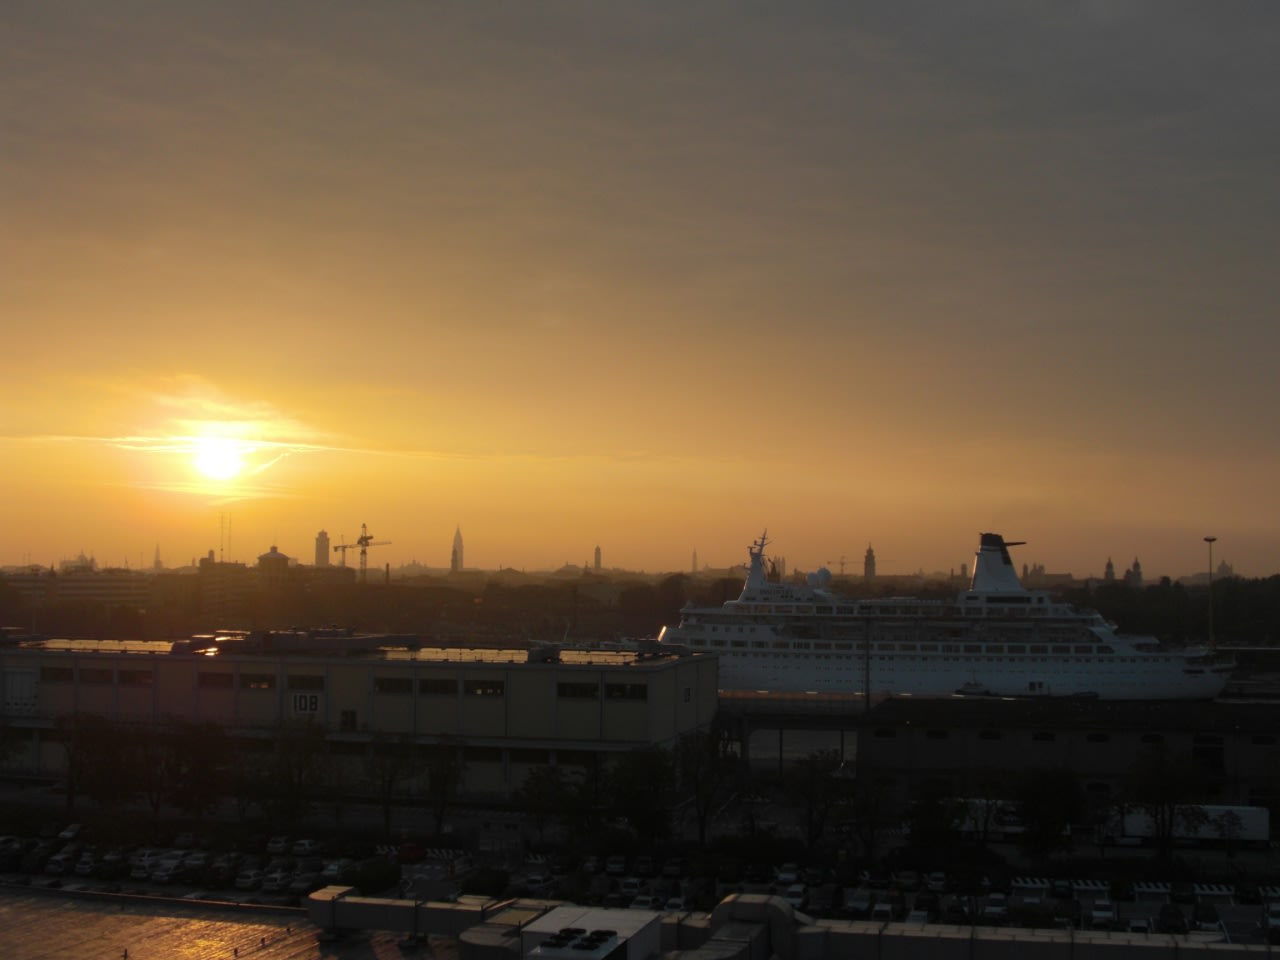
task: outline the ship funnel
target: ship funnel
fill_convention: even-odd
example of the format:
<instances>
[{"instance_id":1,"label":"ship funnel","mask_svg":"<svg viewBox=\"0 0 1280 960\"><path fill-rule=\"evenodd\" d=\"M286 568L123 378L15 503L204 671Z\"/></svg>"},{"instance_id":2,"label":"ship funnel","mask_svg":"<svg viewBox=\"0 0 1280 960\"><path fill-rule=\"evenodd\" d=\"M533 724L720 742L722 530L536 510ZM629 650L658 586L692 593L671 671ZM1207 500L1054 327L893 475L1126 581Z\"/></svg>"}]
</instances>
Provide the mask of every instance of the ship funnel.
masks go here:
<instances>
[{"instance_id":1,"label":"ship funnel","mask_svg":"<svg viewBox=\"0 0 1280 960\"><path fill-rule=\"evenodd\" d=\"M979 548L975 558L970 589L975 592L994 593L1024 593L1025 589L1019 582L1007 547L1021 545L1022 541L1006 542L999 533L982 533Z\"/></svg>"}]
</instances>

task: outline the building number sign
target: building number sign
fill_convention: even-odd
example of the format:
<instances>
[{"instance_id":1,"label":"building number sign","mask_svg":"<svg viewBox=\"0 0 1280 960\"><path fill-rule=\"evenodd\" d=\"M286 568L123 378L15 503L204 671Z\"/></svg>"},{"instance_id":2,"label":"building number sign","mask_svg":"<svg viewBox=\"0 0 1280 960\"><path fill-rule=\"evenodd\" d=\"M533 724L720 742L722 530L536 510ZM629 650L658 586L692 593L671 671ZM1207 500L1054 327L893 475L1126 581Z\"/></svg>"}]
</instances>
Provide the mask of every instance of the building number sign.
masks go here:
<instances>
[{"instance_id":1,"label":"building number sign","mask_svg":"<svg viewBox=\"0 0 1280 960\"><path fill-rule=\"evenodd\" d=\"M316 693L295 692L291 694L292 710L293 714L316 714L320 712L321 706L321 695Z\"/></svg>"}]
</instances>

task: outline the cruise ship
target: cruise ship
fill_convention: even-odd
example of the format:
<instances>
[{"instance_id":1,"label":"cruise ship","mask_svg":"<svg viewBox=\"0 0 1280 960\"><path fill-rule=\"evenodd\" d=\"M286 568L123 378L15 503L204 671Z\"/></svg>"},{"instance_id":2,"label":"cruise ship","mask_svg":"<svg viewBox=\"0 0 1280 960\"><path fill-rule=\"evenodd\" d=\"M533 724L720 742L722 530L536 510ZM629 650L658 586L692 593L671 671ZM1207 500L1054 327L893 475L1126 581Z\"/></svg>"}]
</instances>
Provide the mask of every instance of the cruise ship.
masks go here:
<instances>
[{"instance_id":1,"label":"cruise ship","mask_svg":"<svg viewBox=\"0 0 1280 960\"><path fill-rule=\"evenodd\" d=\"M1206 647L1170 649L1151 637L1123 636L1098 613L1055 600L1046 592L1025 589L1018 579L1008 548L1019 542L1006 542L1000 534L982 533L970 585L951 602L912 598L854 599L830 591L830 572L821 569L804 584L779 583L771 579L766 559L767 534L749 547L750 567L741 595L719 607L685 606L677 625L664 627L657 642L718 655L721 691L898 696L1093 697L1110 700L1208 700L1220 695L1235 665Z\"/></svg>"}]
</instances>

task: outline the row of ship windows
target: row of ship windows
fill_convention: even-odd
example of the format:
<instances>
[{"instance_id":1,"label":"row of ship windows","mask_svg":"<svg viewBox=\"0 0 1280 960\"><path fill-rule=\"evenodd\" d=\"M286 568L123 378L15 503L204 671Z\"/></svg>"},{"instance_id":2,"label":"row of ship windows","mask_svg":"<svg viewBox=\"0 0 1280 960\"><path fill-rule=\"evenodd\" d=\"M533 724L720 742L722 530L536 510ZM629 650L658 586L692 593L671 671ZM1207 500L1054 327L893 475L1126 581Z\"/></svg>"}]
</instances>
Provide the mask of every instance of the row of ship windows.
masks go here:
<instances>
[{"instance_id":1,"label":"row of ship windows","mask_svg":"<svg viewBox=\"0 0 1280 960\"><path fill-rule=\"evenodd\" d=\"M416 689L419 696L455 697L460 693L473 697L505 697L505 680L462 680L451 678L418 678ZM80 683L142 687L151 687L154 682L154 674L148 670L136 670L80 667L79 674ZM557 683L557 699L599 700L601 696L601 683ZM647 701L647 685L634 683L614 684L607 683L603 685L604 699ZM415 689L413 679L405 677L373 677L373 692L379 694L413 695ZM291 691L324 692L326 678L321 675L286 675L285 688ZM206 671L197 673L197 686L202 689L231 689L235 686L236 674ZM274 690L277 686L277 675L241 673L238 677L241 690ZM44 683L72 683L76 679L73 667L43 667L40 680ZM686 702L690 693L686 690Z\"/></svg>"},{"instance_id":2,"label":"row of ship windows","mask_svg":"<svg viewBox=\"0 0 1280 960\"><path fill-rule=\"evenodd\" d=\"M832 615L851 617L918 617L920 608L916 604L894 605L865 605L860 607L801 604L754 604L740 601L735 606L735 610L745 613L769 615L779 614ZM1014 607L1020 615L1026 612L1024 608L1033 604L1046 605L1045 597L987 597L985 607L973 605L983 603L978 595L970 595L963 606L947 608L952 615L971 616L1006 612L1003 607Z\"/></svg>"},{"instance_id":3,"label":"row of ship windows","mask_svg":"<svg viewBox=\"0 0 1280 960\"><path fill-rule=\"evenodd\" d=\"M1193 739L1195 746L1223 746L1224 737L1208 734L1196 734ZM1034 731L1031 735L1032 740L1038 742L1055 742L1059 735L1051 731ZM1091 743L1104 743L1110 741L1111 735L1104 732L1094 731L1086 733L1084 740ZM943 729L926 729L925 739L948 740L953 732ZM978 731L979 738L985 740L1003 740L1006 736L1004 731L988 729ZM1277 737L1272 735L1255 735L1250 738L1253 745L1264 746L1276 745ZM1166 741L1164 735L1157 733L1146 733L1139 738L1143 744L1162 744ZM881 739L895 739L898 735L898 730L891 728L877 728L874 732L875 737Z\"/></svg>"},{"instance_id":4,"label":"row of ship windows","mask_svg":"<svg viewBox=\"0 0 1280 960\"><path fill-rule=\"evenodd\" d=\"M972 654L1069 655L1114 654L1114 649L1108 645L1076 644L1034 645L1022 644L987 644L883 643L874 644L875 651L886 653L935 653ZM712 648L767 650L807 650L866 653L868 645L864 643L817 641L755 641L712 639L707 644Z\"/></svg>"},{"instance_id":5,"label":"row of ship windows","mask_svg":"<svg viewBox=\"0 0 1280 960\"><path fill-rule=\"evenodd\" d=\"M909 655L886 657L877 655L872 658L871 662L880 666L897 663L969 663L980 662L985 664L998 663L1011 663L1021 666L1054 663L1049 657L1001 657L917 656ZM1111 666L1126 664L1148 664L1169 662L1170 658L1152 657L1145 659L1112 657L1102 658L1079 657L1072 664L1090 664L1095 663ZM753 660L776 659L793 661L797 670L809 670L813 667L789 655L776 653L752 653L745 656ZM865 661L845 658L836 661L834 669L861 669Z\"/></svg>"}]
</instances>

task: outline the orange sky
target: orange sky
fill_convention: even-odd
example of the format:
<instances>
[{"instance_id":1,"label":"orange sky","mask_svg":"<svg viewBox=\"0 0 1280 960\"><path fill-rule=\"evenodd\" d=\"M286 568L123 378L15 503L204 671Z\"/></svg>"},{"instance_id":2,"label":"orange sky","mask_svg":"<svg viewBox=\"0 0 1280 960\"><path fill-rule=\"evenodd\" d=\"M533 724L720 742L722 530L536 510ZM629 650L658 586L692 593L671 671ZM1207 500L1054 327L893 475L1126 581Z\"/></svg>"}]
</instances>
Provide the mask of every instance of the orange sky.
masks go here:
<instances>
[{"instance_id":1,"label":"orange sky","mask_svg":"<svg viewBox=\"0 0 1280 960\"><path fill-rule=\"evenodd\" d=\"M354 540L362 523L391 543L370 559L443 565L460 524L469 566L538 569L587 561L599 543L607 565L659 571L737 562L764 526L793 567L810 568L875 546L883 572L948 569L968 560L983 529L1030 541L1018 558L1082 576L1140 557L1149 576L1204 570L1206 533L1219 536L1215 553L1252 577L1280 570L1276 281L1280 10L1263 4L1214 9L1166 2L743 8L740 4L598 4L96 3L85 1L1 9L0 304L8 372L0 415L0 564L53 563L84 550L105 564L180 564L217 547L230 518L229 558L250 560L273 544L309 562L316 530ZM242 472L219 482L194 470L199 437L221 436L241 449Z\"/></svg>"}]
</instances>

